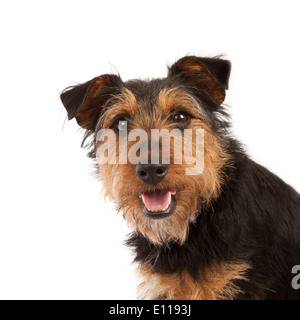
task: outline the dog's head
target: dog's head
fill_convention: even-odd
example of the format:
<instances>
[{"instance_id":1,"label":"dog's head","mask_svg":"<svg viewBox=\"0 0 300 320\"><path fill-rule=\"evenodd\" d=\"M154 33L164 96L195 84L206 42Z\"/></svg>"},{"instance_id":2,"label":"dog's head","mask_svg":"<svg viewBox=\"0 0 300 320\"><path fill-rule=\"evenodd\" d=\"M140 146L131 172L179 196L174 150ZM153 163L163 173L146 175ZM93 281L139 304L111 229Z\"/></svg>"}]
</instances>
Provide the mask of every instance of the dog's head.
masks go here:
<instances>
[{"instance_id":1,"label":"dog's head","mask_svg":"<svg viewBox=\"0 0 300 320\"><path fill-rule=\"evenodd\" d=\"M103 183L104 193L117 204L118 210L122 212L129 226L146 237L155 244L173 241L184 242L197 208L206 206L219 194L224 178L223 169L230 161L223 138L226 128L226 121L222 120L222 104L228 84L230 69L229 61L217 58L201 58L193 56L188 56L179 60L168 69L168 74L166 78L146 81L134 80L123 82L119 76L108 74L102 75L82 84L66 88L61 95L61 99L68 113L68 119L75 118L80 126L86 130L86 136L92 136L92 155L97 159L99 176Z\"/></svg>"}]
</instances>

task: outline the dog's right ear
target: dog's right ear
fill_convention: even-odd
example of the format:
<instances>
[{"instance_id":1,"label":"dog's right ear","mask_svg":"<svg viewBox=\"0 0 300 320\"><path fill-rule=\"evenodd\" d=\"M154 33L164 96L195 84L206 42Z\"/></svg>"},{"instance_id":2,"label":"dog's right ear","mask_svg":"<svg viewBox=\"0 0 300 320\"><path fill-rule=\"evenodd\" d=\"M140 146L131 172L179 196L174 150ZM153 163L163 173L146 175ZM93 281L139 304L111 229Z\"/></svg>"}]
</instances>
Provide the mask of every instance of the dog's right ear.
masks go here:
<instances>
[{"instance_id":1,"label":"dog's right ear","mask_svg":"<svg viewBox=\"0 0 300 320\"><path fill-rule=\"evenodd\" d=\"M116 75L106 74L95 78L85 83L66 88L61 94L60 98L67 111L69 121L75 117L78 124L83 128L91 130L94 130L98 119L104 105L112 95L116 94L116 93L121 86L122 82L121 78Z\"/></svg>"}]
</instances>

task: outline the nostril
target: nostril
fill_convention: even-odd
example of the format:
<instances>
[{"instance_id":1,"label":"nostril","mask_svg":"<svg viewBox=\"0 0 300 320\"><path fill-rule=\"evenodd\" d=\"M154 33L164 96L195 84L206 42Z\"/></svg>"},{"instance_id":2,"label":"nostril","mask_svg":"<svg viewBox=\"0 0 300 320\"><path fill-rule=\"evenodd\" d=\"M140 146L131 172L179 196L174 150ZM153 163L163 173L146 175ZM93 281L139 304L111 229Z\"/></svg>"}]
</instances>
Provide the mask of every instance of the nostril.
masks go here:
<instances>
[{"instance_id":1,"label":"nostril","mask_svg":"<svg viewBox=\"0 0 300 320\"><path fill-rule=\"evenodd\" d=\"M162 170L161 168L156 170L156 175L161 176L165 174L166 173L166 169L163 168Z\"/></svg>"},{"instance_id":2,"label":"nostril","mask_svg":"<svg viewBox=\"0 0 300 320\"><path fill-rule=\"evenodd\" d=\"M138 171L138 175L142 177L146 177L147 176L147 172L145 171Z\"/></svg>"}]
</instances>

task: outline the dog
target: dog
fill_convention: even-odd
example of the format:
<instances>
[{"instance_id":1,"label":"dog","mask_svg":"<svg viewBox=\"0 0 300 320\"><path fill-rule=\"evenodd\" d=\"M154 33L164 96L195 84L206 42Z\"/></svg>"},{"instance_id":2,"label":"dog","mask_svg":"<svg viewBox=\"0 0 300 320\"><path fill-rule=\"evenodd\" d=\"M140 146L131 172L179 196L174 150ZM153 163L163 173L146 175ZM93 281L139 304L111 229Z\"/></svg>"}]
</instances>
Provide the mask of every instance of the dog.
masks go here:
<instances>
[{"instance_id":1,"label":"dog","mask_svg":"<svg viewBox=\"0 0 300 320\"><path fill-rule=\"evenodd\" d=\"M292 269L300 263L300 196L294 189L268 170L250 159L242 146L230 133L230 118L223 104L230 76L231 62L220 57L185 56L169 66L166 78L147 80L131 80L124 82L117 74L104 74L84 83L69 87L62 91L60 97L70 120L74 118L85 131L83 143L89 150L89 156L97 160L97 171L102 183L105 196L112 200L123 215L132 232L125 243L133 249L141 282L138 288L138 299L207 300L272 299L300 299L300 291L292 286ZM154 129L168 132L175 130L170 147L170 162L165 162L162 150L162 136L155 140L159 158L152 162L150 131ZM175 144L175 138L189 131L193 132L187 139L195 150L179 164L174 161L175 157L184 153L180 142ZM198 148L201 152L203 166L194 174L186 172L194 166L190 161ZM202 132L203 141L197 144L194 140L197 131ZM103 130L107 130L113 136L103 139ZM138 140L134 134L128 140L129 134L143 131ZM134 161L128 162L129 148ZM115 147L116 151L110 151L108 146Z\"/></svg>"}]
</instances>

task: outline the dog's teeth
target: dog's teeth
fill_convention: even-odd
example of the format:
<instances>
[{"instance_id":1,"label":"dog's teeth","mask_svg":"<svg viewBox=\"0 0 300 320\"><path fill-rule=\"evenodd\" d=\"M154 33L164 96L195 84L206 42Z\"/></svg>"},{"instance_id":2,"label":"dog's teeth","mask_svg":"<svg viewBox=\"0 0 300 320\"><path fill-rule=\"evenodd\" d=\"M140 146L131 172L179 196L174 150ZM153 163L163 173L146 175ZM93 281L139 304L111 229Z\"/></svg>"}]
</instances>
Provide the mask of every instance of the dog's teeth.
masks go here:
<instances>
[{"instance_id":1,"label":"dog's teeth","mask_svg":"<svg viewBox=\"0 0 300 320\"><path fill-rule=\"evenodd\" d=\"M170 202L169 204L161 211L167 211L165 210L169 209L170 205Z\"/></svg>"},{"instance_id":2,"label":"dog's teeth","mask_svg":"<svg viewBox=\"0 0 300 320\"><path fill-rule=\"evenodd\" d=\"M158 212L166 211L168 208L169 210L170 204L168 204L164 209L160 210L154 210L148 209L149 212L155 212L153 213Z\"/></svg>"},{"instance_id":3,"label":"dog's teeth","mask_svg":"<svg viewBox=\"0 0 300 320\"><path fill-rule=\"evenodd\" d=\"M168 207L171 203L171 192L168 192L169 198L168 203Z\"/></svg>"},{"instance_id":4,"label":"dog's teeth","mask_svg":"<svg viewBox=\"0 0 300 320\"><path fill-rule=\"evenodd\" d=\"M149 212L155 212L153 213L158 212L167 211L165 210L169 209L169 205L164 208L165 209L159 210L154 210L148 209Z\"/></svg>"},{"instance_id":5,"label":"dog's teeth","mask_svg":"<svg viewBox=\"0 0 300 320\"><path fill-rule=\"evenodd\" d=\"M158 213L159 212L165 211L169 209L172 201L172 195L173 193L169 191L168 194L168 202L166 206L166 207L161 210L152 210L148 208L145 203L144 195L142 193L139 197L141 198L144 205L145 206L146 206L147 210L150 212Z\"/></svg>"}]
</instances>

